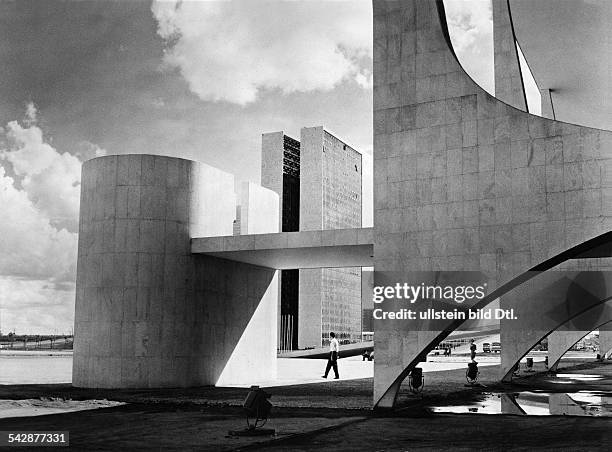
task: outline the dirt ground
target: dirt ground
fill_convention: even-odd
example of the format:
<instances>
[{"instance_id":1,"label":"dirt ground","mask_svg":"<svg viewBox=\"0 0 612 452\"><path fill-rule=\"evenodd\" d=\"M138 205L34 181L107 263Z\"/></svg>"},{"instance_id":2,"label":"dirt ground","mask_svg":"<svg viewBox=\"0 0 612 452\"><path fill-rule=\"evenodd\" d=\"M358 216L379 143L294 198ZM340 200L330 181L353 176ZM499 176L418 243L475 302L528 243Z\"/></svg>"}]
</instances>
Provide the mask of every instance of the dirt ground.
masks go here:
<instances>
[{"instance_id":1,"label":"dirt ground","mask_svg":"<svg viewBox=\"0 0 612 452\"><path fill-rule=\"evenodd\" d=\"M425 390L421 396L412 396L404 386L399 399L400 408L392 412L371 411L372 379L270 388L273 413L268 425L276 430L277 436L250 438L229 436L228 431L243 429L246 425L241 406L247 390L232 388L209 388L150 390L85 390L63 385L0 386L0 399L14 400L53 397L76 400L108 399L128 403L123 406L53 415L0 419L0 430L66 430L70 432L70 450L325 450L352 451L445 450L609 450L612 443L612 418L555 416L463 415L432 415L425 407L478 400L485 391L501 391L540 390L562 392L570 390L567 384L560 384L544 374L533 375L504 385L494 383L497 368L482 367L480 380L484 387L465 388L465 370L426 373ZM572 381L570 391L589 390L611 391L612 364L580 364L563 372L604 375L601 381Z\"/></svg>"}]
</instances>

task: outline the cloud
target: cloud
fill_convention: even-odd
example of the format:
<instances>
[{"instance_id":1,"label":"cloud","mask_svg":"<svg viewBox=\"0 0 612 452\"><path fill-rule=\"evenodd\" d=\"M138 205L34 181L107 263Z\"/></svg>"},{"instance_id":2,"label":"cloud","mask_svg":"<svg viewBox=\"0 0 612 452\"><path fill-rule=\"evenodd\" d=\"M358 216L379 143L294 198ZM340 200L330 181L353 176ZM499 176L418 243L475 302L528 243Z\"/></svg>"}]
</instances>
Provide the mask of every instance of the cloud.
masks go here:
<instances>
[{"instance_id":1,"label":"cloud","mask_svg":"<svg viewBox=\"0 0 612 452\"><path fill-rule=\"evenodd\" d=\"M158 23L158 34L168 42L163 62L169 67L178 68L194 93L206 101L224 101L244 105L255 101L260 90L278 89L285 93L330 90L342 82L350 80L366 88L371 87L372 30L371 5L369 0L337 2L299 1L295 2L248 1L204 2L154 1L152 11Z\"/></svg>"},{"instance_id":2,"label":"cloud","mask_svg":"<svg viewBox=\"0 0 612 452\"><path fill-rule=\"evenodd\" d=\"M18 334L45 334L57 332L59 334L68 333L72 330L74 318L74 286L60 290L48 285L43 281L22 279L0 276L0 300L2 300L2 334L14 331Z\"/></svg>"},{"instance_id":3,"label":"cloud","mask_svg":"<svg viewBox=\"0 0 612 452\"><path fill-rule=\"evenodd\" d=\"M0 248L0 275L34 280L65 281L75 281L77 234L70 232L65 229L58 230L51 223L48 217L30 200L26 191L17 189L13 178L7 176L4 168L0 166L0 209L4 218L0 223L0 236L2 240Z\"/></svg>"},{"instance_id":4,"label":"cloud","mask_svg":"<svg viewBox=\"0 0 612 452\"><path fill-rule=\"evenodd\" d=\"M445 0L444 3L449 32L453 46L462 65L468 74L481 86L492 94L494 89L493 54L493 27L491 2L480 0Z\"/></svg>"},{"instance_id":5,"label":"cloud","mask_svg":"<svg viewBox=\"0 0 612 452\"><path fill-rule=\"evenodd\" d=\"M62 154L43 140L42 130L34 124L36 117L36 111L29 103L26 115L30 122L30 126L24 127L16 121L12 121L7 124L5 135L8 143L8 148L0 150L0 159L11 164L11 168L28 198L36 208L47 216L51 223L76 231L78 226L78 214L80 191L80 179L81 161L76 157L66 152Z\"/></svg>"},{"instance_id":6,"label":"cloud","mask_svg":"<svg viewBox=\"0 0 612 452\"><path fill-rule=\"evenodd\" d=\"M42 130L38 126L38 113L34 103L28 103L22 123L11 121L0 132L0 211L3 217L0 226L0 293L4 328L16 329L24 333L47 333L55 330L68 331L73 322L77 248L77 234L80 186L81 159L66 152L62 153L45 141ZM106 153L98 146L89 142L84 142L80 144L83 150L82 157L89 158Z\"/></svg>"},{"instance_id":7,"label":"cloud","mask_svg":"<svg viewBox=\"0 0 612 452\"><path fill-rule=\"evenodd\" d=\"M97 157L107 155L107 151L99 146L95 144L85 140L78 144L78 150L75 155L79 160L84 161Z\"/></svg>"},{"instance_id":8,"label":"cloud","mask_svg":"<svg viewBox=\"0 0 612 452\"><path fill-rule=\"evenodd\" d=\"M482 45L481 39L485 36L492 35L492 10L490 2L479 0L446 0L444 3L448 23L455 33L453 37L453 45L456 51L466 51L473 47Z\"/></svg>"},{"instance_id":9,"label":"cloud","mask_svg":"<svg viewBox=\"0 0 612 452\"><path fill-rule=\"evenodd\" d=\"M28 126L36 123L37 121L37 110L35 105L33 102L29 102L26 107L26 110L24 122Z\"/></svg>"}]
</instances>

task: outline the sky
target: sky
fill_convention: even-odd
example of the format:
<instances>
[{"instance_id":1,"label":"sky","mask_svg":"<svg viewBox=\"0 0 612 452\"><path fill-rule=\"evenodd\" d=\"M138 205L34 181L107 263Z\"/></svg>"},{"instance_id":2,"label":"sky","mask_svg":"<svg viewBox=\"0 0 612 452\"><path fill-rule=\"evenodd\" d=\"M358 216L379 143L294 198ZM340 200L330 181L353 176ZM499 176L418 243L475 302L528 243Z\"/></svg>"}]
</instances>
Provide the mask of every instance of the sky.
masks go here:
<instances>
[{"instance_id":1,"label":"sky","mask_svg":"<svg viewBox=\"0 0 612 452\"><path fill-rule=\"evenodd\" d=\"M0 3L0 144L0 331L20 334L67 333L73 326L81 162L100 155L134 153L169 155L202 161L236 175L237 179L259 182L261 133L281 130L298 139L301 127L322 126L364 154L364 226L371 222L372 108L372 24L370 0L338 1L272 1L195 2L18 0ZM457 53L470 74L489 91L493 91L492 28L489 0L445 1L451 34Z\"/></svg>"}]
</instances>

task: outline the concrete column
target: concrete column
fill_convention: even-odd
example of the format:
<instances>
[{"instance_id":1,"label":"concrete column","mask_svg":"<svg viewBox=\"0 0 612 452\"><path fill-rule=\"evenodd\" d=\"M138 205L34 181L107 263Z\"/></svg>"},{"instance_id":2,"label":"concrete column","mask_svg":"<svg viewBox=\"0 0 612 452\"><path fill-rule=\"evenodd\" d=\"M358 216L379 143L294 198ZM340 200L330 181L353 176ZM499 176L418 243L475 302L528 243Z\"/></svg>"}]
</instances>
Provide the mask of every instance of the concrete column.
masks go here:
<instances>
[{"instance_id":1,"label":"concrete column","mask_svg":"<svg viewBox=\"0 0 612 452\"><path fill-rule=\"evenodd\" d=\"M600 353L602 357L609 358L612 356L612 323L608 323L600 328L600 333L599 337L600 345Z\"/></svg>"},{"instance_id":2,"label":"concrete column","mask_svg":"<svg viewBox=\"0 0 612 452\"><path fill-rule=\"evenodd\" d=\"M582 338L587 335L590 331L581 330L577 331L555 331L548 336L548 356L549 370L554 371L558 368L562 357L568 350Z\"/></svg>"},{"instance_id":3,"label":"concrete column","mask_svg":"<svg viewBox=\"0 0 612 452\"><path fill-rule=\"evenodd\" d=\"M576 343L590 332L597 329L601 330L605 328L612 318L612 302L608 302L588 310L578 316L562 325L559 329L551 333L548 337L548 355L549 369L554 371L558 368L562 356Z\"/></svg>"},{"instance_id":4,"label":"concrete column","mask_svg":"<svg viewBox=\"0 0 612 452\"><path fill-rule=\"evenodd\" d=\"M493 18L494 53L495 95L496 98L521 110L527 111L523 80L522 78L520 64L515 42L516 41L512 23L511 13L509 7L508 0L492 0Z\"/></svg>"},{"instance_id":5,"label":"concrete column","mask_svg":"<svg viewBox=\"0 0 612 452\"><path fill-rule=\"evenodd\" d=\"M607 271L559 271L542 273L518 287L508 294L503 296L500 304L502 309L514 309L515 320L501 319L500 324L500 339L502 346L500 372L500 378L505 381L510 380L513 366L545 337L557 330L573 333L553 335L553 356L549 356L549 365L553 366L562 354L560 348L568 349L583 336L603 322L609 321L610 315L607 300L612 292L612 274Z\"/></svg>"},{"instance_id":6,"label":"concrete column","mask_svg":"<svg viewBox=\"0 0 612 452\"><path fill-rule=\"evenodd\" d=\"M521 415L525 415L525 412L520 406L517 402L515 397L513 394L504 393L500 394L501 408L501 414Z\"/></svg>"},{"instance_id":7,"label":"concrete column","mask_svg":"<svg viewBox=\"0 0 612 452\"><path fill-rule=\"evenodd\" d=\"M549 395L549 409L550 415L567 416L586 416L586 410L584 406L580 405L573 400L571 398L568 394L562 393L553 393Z\"/></svg>"},{"instance_id":8,"label":"concrete column","mask_svg":"<svg viewBox=\"0 0 612 452\"><path fill-rule=\"evenodd\" d=\"M555 119L554 111L552 101L552 90L545 88L539 90L541 98L541 116L547 118L551 119Z\"/></svg>"},{"instance_id":9,"label":"concrete column","mask_svg":"<svg viewBox=\"0 0 612 452\"><path fill-rule=\"evenodd\" d=\"M231 235L235 208L233 176L201 163L175 158L147 155L102 156L84 163L82 173L75 321L73 384L79 387L181 387L217 383L224 369L245 354L245 349L237 346L242 337L249 337L250 352L261 357L255 368L241 374L244 380L254 376L275 374L275 347L268 340L265 328L274 331L276 298L266 288L275 281L275 271L213 258L192 257L189 238L197 236ZM244 329L252 323L264 329L258 339Z\"/></svg>"}]
</instances>

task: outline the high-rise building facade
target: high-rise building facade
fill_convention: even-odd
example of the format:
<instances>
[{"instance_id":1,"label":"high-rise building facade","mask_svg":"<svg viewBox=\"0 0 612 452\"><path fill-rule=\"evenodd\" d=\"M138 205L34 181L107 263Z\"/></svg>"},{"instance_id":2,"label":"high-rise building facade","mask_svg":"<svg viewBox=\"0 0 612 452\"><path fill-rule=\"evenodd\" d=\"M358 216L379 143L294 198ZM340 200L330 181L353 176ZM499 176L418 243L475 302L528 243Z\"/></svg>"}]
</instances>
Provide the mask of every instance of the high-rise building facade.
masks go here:
<instances>
[{"instance_id":1,"label":"high-rise building facade","mask_svg":"<svg viewBox=\"0 0 612 452\"><path fill-rule=\"evenodd\" d=\"M274 191L280 196L280 231L285 232L299 231L300 205L300 142L286 135L282 132L262 134L262 158L261 185ZM298 339L297 335L298 325L299 270L281 270L279 279L280 291L278 315L279 332L278 337L278 348L282 350L292 350L298 348Z\"/></svg>"},{"instance_id":2,"label":"high-rise building facade","mask_svg":"<svg viewBox=\"0 0 612 452\"><path fill-rule=\"evenodd\" d=\"M264 134L262 140L262 185L277 192L282 199L281 218L282 231L334 229L361 227L362 189L362 160L359 152L320 127L301 129L300 143L281 132ZM282 271L281 280L279 347L283 349L292 349L322 346L329 341L329 331L334 331L342 342L353 342L361 339L361 268L346 268L294 270Z\"/></svg>"}]
</instances>

